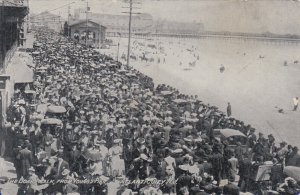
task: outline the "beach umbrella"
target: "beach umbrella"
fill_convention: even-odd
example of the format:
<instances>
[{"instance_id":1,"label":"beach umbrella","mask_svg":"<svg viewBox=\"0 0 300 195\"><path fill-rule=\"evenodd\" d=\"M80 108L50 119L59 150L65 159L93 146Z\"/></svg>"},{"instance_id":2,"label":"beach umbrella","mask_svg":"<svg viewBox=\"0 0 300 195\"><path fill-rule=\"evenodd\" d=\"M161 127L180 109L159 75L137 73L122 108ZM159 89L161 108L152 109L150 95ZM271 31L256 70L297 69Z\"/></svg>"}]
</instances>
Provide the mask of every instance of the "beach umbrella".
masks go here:
<instances>
[{"instance_id":1,"label":"beach umbrella","mask_svg":"<svg viewBox=\"0 0 300 195\"><path fill-rule=\"evenodd\" d=\"M300 167L292 166L286 166L283 171L286 175L293 178L298 182L300 182Z\"/></svg>"}]
</instances>

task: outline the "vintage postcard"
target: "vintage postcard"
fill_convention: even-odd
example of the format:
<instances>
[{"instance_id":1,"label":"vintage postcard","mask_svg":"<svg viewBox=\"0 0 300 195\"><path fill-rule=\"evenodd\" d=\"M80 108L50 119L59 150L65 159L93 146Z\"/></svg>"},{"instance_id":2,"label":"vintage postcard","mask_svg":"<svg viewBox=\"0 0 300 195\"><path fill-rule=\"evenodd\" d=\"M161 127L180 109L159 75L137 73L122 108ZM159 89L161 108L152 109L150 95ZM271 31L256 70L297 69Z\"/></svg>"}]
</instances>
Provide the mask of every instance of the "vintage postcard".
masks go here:
<instances>
[{"instance_id":1,"label":"vintage postcard","mask_svg":"<svg viewBox=\"0 0 300 195\"><path fill-rule=\"evenodd\" d=\"M277 195L300 195L300 155L298 150L300 135L299 105L300 87L300 1L294 0L0 0L0 195L237 195L241 194L258 195L272 194Z\"/></svg>"}]
</instances>

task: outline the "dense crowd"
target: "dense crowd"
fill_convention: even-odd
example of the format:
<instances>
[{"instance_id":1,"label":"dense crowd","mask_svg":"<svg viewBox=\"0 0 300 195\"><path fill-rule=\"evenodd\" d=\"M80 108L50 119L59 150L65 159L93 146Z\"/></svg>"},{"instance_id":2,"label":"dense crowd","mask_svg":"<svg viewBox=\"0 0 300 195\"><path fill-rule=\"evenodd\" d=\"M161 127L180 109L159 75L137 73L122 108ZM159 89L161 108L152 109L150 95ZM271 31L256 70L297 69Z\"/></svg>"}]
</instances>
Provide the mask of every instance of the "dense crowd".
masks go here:
<instances>
[{"instance_id":1,"label":"dense crowd","mask_svg":"<svg viewBox=\"0 0 300 195\"><path fill-rule=\"evenodd\" d=\"M52 32L40 29L36 33L36 41L33 56L36 65L34 83L24 85L17 90L6 115L6 156L12 157L18 178L25 178L35 181L28 184L19 184L19 194L128 194L198 194L223 194L232 195L245 193L262 194L294 194L299 191L298 180L284 174L283 169L287 166L300 166L298 148L282 142L278 147L273 135L257 135L254 128L236 119L227 116L216 107L201 102L197 96L187 96L170 86L162 85L155 86L152 79L137 71L93 50ZM258 167L271 166L270 179L255 179ZM229 133L237 131L244 135L228 137L215 134L219 128ZM55 182L42 182L42 179ZM94 181L85 184L81 181ZM57 182L64 180L70 182Z\"/></svg>"}]
</instances>

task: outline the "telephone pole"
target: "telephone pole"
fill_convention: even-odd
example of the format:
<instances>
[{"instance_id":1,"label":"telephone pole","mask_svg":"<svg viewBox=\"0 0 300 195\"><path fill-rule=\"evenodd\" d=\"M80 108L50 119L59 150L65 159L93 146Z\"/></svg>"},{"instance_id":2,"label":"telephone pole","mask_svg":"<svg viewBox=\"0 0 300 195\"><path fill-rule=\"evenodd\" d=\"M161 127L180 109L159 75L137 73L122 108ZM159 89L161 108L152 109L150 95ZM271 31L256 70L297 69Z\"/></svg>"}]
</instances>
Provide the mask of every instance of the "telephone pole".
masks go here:
<instances>
[{"instance_id":1,"label":"telephone pole","mask_svg":"<svg viewBox=\"0 0 300 195\"><path fill-rule=\"evenodd\" d=\"M89 7L88 0L86 0L86 30L85 45L87 46L88 32L88 17Z\"/></svg>"},{"instance_id":2,"label":"telephone pole","mask_svg":"<svg viewBox=\"0 0 300 195\"><path fill-rule=\"evenodd\" d=\"M142 14L140 13L133 13L133 0L129 0L129 12L121 12L124 13L129 13L129 21L128 36L128 43L127 58L127 66L129 66L130 62L130 57L131 41L131 37L132 21L132 15L135 14ZM140 4L142 3L136 2L134 3L139 4ZM135 9L139 9L141 8L136 8L135 6Z\"/></svg>"},{"instance_id":3,"label":"telephone pole","mask_svg":"<svg viewBox=\"0 0 300 195\"><path fill-rule=\"evenodd\" d=\"M68 26L67 31L67 37L70 37L70 5L68 5L68 24L67 28Z\"/></svg>"},{"instance_id":4,"label":"telephone pole","mask_svg":"<svg viewBox=\"0 0 300 195\"><path fill-rule=\"evenodd\" d=\"M131 41L131 32L132 16L132 0L130 0L129 5L130 3L129 8L129 25L128 40L128 44L127 59L127 66L129 66L130 61L130 57Z\"/></svg>"}]
</instances>

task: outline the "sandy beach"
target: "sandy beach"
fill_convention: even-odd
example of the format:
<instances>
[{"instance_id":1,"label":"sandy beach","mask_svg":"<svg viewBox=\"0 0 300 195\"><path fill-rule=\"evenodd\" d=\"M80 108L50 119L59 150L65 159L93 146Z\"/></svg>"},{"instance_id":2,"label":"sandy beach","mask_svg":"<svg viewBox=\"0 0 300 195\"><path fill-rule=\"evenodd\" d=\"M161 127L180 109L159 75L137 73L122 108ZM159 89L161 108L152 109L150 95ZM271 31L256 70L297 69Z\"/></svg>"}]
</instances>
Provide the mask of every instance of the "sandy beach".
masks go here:
<instances>
[{"instance_id":1,"label":"sandy beach","mask_svg":"<svg viewBox=\"0 0 300 195\"><path fill-rule=\"evenodd\" d=\"M152 77L156 84L163 83L174 86L184 93L198 95L200 100L206 103L217 106L225 112L227 102L231 102L234 117L250 124L265 135L272 134L276 137L278 141L284 140L293 145L300 146L298 141L300 137L299 129L300 123L299 119L300 115L299 111L293 112L292 98L300 95L299 87L300 85L300 65L293 62L300 59L300 45L256 42L248 42L205 39L201 40L178 40L166 38L147 40L138 39L134 40L133 48L139 42L145 45L136 49L132 48L132 53L136 56L143 55L139 52L145 49L149 51L148 56L155 59L153 63L137 60L131 60L131 66ZM127 52L127 39L114 38L114 43L120 42L120 57ZM154 43L158 46L164 48L166 56L148 47L149 43ZM116 57L117 47L113 46L109 49L101 50L101 52ZM219 70L221 64L225 66L225 71L221 74ZM196 61L195 67L191 67L188 63ZM279 107L284 110L284 115L278 112ZM194 52L186 51L194 48ZM287 61L287 66L284 66L284 61ZM156 62L160 57L161 63ZM199 56L199 60L193 55ZM165 57L166 63L162 62ZM156 52L159 54L152 54Z\"/></svg>"}]
</instances>

